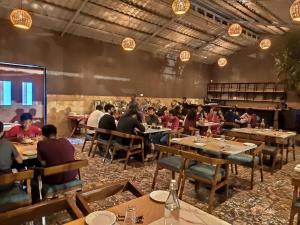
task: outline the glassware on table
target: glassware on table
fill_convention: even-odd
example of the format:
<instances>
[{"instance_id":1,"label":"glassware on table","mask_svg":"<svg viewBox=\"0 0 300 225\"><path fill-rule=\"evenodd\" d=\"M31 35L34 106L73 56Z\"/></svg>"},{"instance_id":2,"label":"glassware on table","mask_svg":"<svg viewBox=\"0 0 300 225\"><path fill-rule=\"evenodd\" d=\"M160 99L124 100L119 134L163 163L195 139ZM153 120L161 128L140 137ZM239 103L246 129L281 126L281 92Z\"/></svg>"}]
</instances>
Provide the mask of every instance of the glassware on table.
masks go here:
<instances>
[{"instance_id":1,"label":"glassware on table","mask_svg":"<svg viewBox=\"0 0 300 225\"><path fill-rule=\"evenodd\" d=\"M200 133L197 129L197 131L195 131L195 142L201 142L201 138Z\"/></svg>"},{"instance_id":2,"label":"glassware on table","mask_svg":"<svg viewBox=\"0 0 300 225\"><path fill-rule=\"evenodd\" d=\"M249 123L248 122L247 128L251 128L251 124Z\"/></svg>"},{"instance_id":3,"label":"glassware on table","mask_svg":"<svg viewBox=\"0 0 300 225\"><path fill-rule=\"evenodd\" d=\"M132 225L136 224L136 210L135 206L130 206L130 204L127 208L126 214L125 215L124 224L127 225Z\"/></svg>"},{"instance_id":4,"label":"glassware on table","mask_svg":"<svg viewBox=\"0 0 300 225\"><path fill-rule=\"evenodd\" d=\"M180 207L179 201L177 193L177 184L176 180L171 180L170 187L170 192L165 204L165 211L164 215L165 225L179 225Z\"/></svg>"}]
</instances>

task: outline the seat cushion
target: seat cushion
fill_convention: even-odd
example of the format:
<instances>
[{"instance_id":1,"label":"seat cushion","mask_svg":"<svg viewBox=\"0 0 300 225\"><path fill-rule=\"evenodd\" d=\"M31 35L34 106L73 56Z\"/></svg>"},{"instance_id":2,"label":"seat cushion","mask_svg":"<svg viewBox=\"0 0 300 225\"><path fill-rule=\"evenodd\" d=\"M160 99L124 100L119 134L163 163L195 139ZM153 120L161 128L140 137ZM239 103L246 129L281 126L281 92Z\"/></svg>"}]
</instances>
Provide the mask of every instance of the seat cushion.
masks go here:
<instances>
[{"instance_id":1,"label":"seat cushion","mask_svg":"<svg viewBox=\"0 0 300 225\"><path fill-rule=\"evenodd\" d=\"M228 155L226 159L231 161L234 162L239 163L237 164L250 165L253 161L253 156L248 154L235 154L233 155ZM255 156L255 163L258 163L259 161L259 157L257 156Z\"/></svg>"},{"instance_id":2,"label":"seat cushion","mask_svg":"<svg viewBox=\"0 0 300 225\"><path fill-rule=\"evenodd\" d=\"M263 150L264 153L269 153L267 152L274 153L276 151L277 147L275 146L266 145Z\"/></svg>"},{"instance_id":3,"label":"seat cushion","mask_svg":"<svg viewBox=\"0 0 300 225\"><path fill-rule=\"evenodd\" d=\"M0 212L1 212L16 208L21 206L22 205L30 204L31 200L27 193L24 191L20 189L19 185L15 184L12 188L6 191L0 192Z\"/></svg>"},{"instance_id":4,"label":"seat cushion","mask_svg":"<svg viewBox=\"0 0 300 225\"><path fill-rule=\"evenodd\" d=\"M179 156L168 156L170 157L165 157L158 159L158 162L157 162L159 166L175 171L180 171L183 162L183 158ZM191 160L190 162L189 160L189 167L195 165L196 163L196 162Z\"/></svg>"},{"instance_id":5,"label":"seat cushion","mask_svg":"<svg viewBox=\"0 0 300 225\"><path fill-rule=\"evenodd\" d=\"M61 184L54 185L44 184L43 183L42 190L43 195L46 195L51 194L65 190L67 190L77 186L82 186L82 184L81 180L77 179L74 179L74 180Z\"/></svg>"},{"instance_id":6,"label":"seat cushion","mask_svg":"<svg viewBox=\"0 0 300 225\"><path fill-rule=\"evenodd\" d=\"M192 175L208 179L209 180L213 180L215 172L216 167L212 165L208 164L199 163L199 164L194 165L189 168L185 170L185 174L188 176ZM220 168L218 172L217 180L219 181L220 180L224 177L225 177L225 170L222 168Z\"/></svg>"}]
</instances>

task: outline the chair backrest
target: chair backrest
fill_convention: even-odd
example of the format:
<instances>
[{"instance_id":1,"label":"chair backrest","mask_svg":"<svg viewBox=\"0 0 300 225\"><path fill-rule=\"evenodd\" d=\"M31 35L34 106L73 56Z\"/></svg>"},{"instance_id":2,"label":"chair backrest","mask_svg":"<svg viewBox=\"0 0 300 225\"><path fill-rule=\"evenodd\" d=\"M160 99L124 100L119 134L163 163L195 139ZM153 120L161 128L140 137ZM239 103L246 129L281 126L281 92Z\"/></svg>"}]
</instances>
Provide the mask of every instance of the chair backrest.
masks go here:
<instances>
[{"instance_id":1,"label":"chair backrest","mask_svg":"<svg viewBox=\"0 0 300 225\"><path fill-rule=\"evenodd\" d=\"M196 128L192 127L189 127L189 129L190 133L193 137L198 130L200 133L200 130Z\"/></svg>"},{"instance_id":2,"label":"chair backrest","mask_svg":"<svg viewBox=\"0 0 300 225\"><path fill-rule=\"evenodd\" d=\"M14 183L12 182L18 181L29 180L33 178L34 176L34 171L32 170L25 170L27 171L23 171L16 173L12 173L0 175L0 185Z\"/></svg>"},{"instance_id":3,"label":"chair backrest","mask_svg":"<svg viewBox=\"0 0 300 225\"><path fill-rule=\"evenodd\" d=\"M121 180L119 181L103 185L92 189L87 191L77 192L76 195L76 203L77 205L83 213L85 215L87 215L92 212L92 211L88 205L88 203L89 203L105 199L106 198L114 195L118 193L127 191L131 192L134 196L139 197L143 196L143 193L136 188L130 181L126 180Z\"/></svg>"},{"instance_id":4,"label":"chair backrest","mask_svg":"<svg viewBox=\"0 0 300 225\"><path fill-rule=\"evenodd\" d=\"M111 131L111 134L116 137L119 137L125 139L143 139L143 138L137 135L130 134L117 131Z\"/></svg>"},{"instance_id":5,"label":"chair backrest","mask_svg":"<svg viewBox=\"0 0 300 225\"><path fill-rule=\"evenodd\" d=\"M108 134L108 135L112 134L112 130L104 129L100 128L96 128L95 131L99 134Z\"/></svg>"},{"instance_id":6,"label":"chair backrest","mask_svg":"<svg viewBox=\"0 0 300 225\"><path fill-rule=\"evenodd\" d=\"M31 221L37 218L40 218L44 216L48 216L53 215L53 213L62 211L67 210L73 220L77 219L82 217L82 214L73 201L67 198L60 198L54 200L44 201L40 203L20 208L6 212L2 213L0 213L0 224L10 225L21 224Z\"/></svg>"},{"instance_id":7,"label":"chair backrest","mask_svg":"<svg viewBox=\"0 0 300 225\"><path fill-rule=\"evenodd\" d=\"M262 141L252 140L239 138L234 141L245 143L248 142L248 143L252 143L258 146L257 147L257 148L252 152L256 155L260 154L264 148L265 147L265 143Z\"/></svg>"},{"instance_id":8,"label":"chair backrest","mask_svg":"<svg viewBox=\"0 0 300 225\"><path fill-rule=\"evenodd\" d=\"M169 154L174 155L180 155L181 153L182 152L178 149L173 147L161 145L156 144L155 146L155 150L157 150L161 153Z\"/></svg>"},{"instance_id":9,"label":"chair backrest","mask_svg":"<svg viewBox=\"0 0 300 225\"><path fill-rule=\"evenodd\" d=\"M218 158L213 158L201 155L200 155L196 153L185 151L180 151L181 156L186 159L189 160L193 160L199 162L210 164L218 165L227 164L228 162L227 160Z\"/></svg>"},{"instance_id":10,"label":"chair backrest","mask_svg":"<svg viewBox=\"0 0 300 225\"><path fill-rule=\"evenodd\" d=\"M84 129L84 133L87 134L87 131L90 130L96 130L97 128L90 126L89 126L85 124L81 124L83 123L79 124L79 128L83 128Z\"/></svg>"},{"instance_id":11,"label":"chair backrest","mask_svg":"<svg viewBox=\"0 0 300 225\"><path fill-rule=\"evenodd\" d=\"M49 167L41 168L38 169L41 173L42 176L47 176L51 175L65 172L79 169L88 165L88 160L75 160L75 161L58 165Z\"/></svg>"}]
</instances>

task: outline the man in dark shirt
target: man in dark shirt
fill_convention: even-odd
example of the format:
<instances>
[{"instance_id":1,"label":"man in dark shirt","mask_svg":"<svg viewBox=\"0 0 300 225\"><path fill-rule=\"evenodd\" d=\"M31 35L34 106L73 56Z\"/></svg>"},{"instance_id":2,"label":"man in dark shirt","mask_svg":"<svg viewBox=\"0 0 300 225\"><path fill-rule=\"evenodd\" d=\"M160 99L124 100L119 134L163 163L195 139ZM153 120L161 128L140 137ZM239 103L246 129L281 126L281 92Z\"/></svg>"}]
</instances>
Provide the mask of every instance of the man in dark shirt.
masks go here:
<instances>
[{"instance_id":1,"label":"man in dark shirt","mask_svg":"<svg viewBox=\"0 0 300 225\"><path fill-rule=\"evenodd\" d=\"M111 104L106 104L104 107L105 114L102 117L99 122L99 123L98 127L103 129L110 130L116 130L116 126L115 119L112 115L112 114L114 111L114 106ZM110 135L108 134L101 134L98 136L102 139L107 140L110 138Z\"/></svg>"},{"instance_id":2,"label":"man in dark shirt","mask_svg":"<svg viewBox=\"0 0 300 225\"><path fill-rule=\"evenodd\" d=\"M48 167L66 163L71 162L75 160L74 155L75 150L73 146L67 139L63 138L56 138L57 132L57 128L53 125L45 125L42 129L43 140L38 142L37 147L37 154L38 158L43 166ZM77 175L77 170L62 173L49 176L43 178L44 183L52 185L65 183L71 181L75 179Z\"/></svg>"},{"instance_id":3,"label":"man in dark shirt","mask_svg":"<svg viewBox=\"0 0 300 225\"><path fill-rule=\"evenodd\" d=\"M155 125L159 124L159 119L157 115L156 115L153 107L149 107L147 112L147 116L145 118L147 124L150 125L155 124Z\"/></svg>"},{"instance_id":4,"label":"man in dark shirt","mask_svg":"<svg viewBox=\"0 0 300 225\"><path fill-rule=\"evenodd\" d=\"M130 108L138 110L139 107L137 102L136 99L136 95L134 95L136 94L132 95L131 100L128 105L128 108Z\"/></svg>"}]
</instances>

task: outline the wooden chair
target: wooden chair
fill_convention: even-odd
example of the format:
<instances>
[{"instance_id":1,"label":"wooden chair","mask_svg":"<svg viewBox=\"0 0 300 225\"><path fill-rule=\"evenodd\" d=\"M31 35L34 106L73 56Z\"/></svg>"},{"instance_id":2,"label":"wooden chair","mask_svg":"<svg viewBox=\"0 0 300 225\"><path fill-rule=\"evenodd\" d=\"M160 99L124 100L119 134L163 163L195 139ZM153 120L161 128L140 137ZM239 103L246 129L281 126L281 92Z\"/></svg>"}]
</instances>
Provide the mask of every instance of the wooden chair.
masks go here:
<instances>
[{"instance_id":1,"label":"wooden chair","mask_svg":"<svg viewBox=\"0 0 300 225\"><path fill-rule=\"evenodd\" d=\"M144 138L140 136L124 133L116 131L111 131L112 137L114 139L118 139L123 141L127 141L130 143L127 145L121 144L116 141L112 141L112 156L111 163L114 159L114 155L115 155L117 151L121 151L121 150L126 152L126 157L115 161L125 161L124 164L124 170L126 169L128 161L131 155L140 154L141 154L142 158L142 162L144 163Z\"/></svg>"},{"instance_id":2,"label":"wooden chair","mask_svg":"<svg viewBox=\"0 0 300 225\"><path fill-rule=\"evenodd\" d=\"M0 224L11 225L24 224L28 224L25 222L30 222L36 219L38 219L46 216L50 216L58 212L67 211L73 220L80 218L83 216L79 209L78 209L73 201L67 198L62 198L48 201L44 201L40 203L20 208L3 213L0 213Z\"/></svg>"},{"instance_id":3,"label":"wooden chair","mask_svg":"<svg viewBox=\"0 0 300 225\"><path fill-rule=\"evenodd\" d=\"M85 125L86 124L80 124L80 127L84 129L85 138L82 148L81 152L83 152L86 144L87 142L91 142L91 144L89 150L89 156L91 151L91 150L93 147L96 137L96 133L95 131L97 128ZM88 131L94 131L94 133L90 134L89 135Z\"/></svg>"},{"instance_id":4,"label":"wooden chair","mask_svg":"<svg viewBox=\"0 0 300 225\"><path fill-rule=\"evenodd\" d=\"M298 179L294 177L293 179L292 177L292 185L294 186L293 199L292 201L290 214L289 225L293 225L294 218L297 213L298 213L297 224L300 224L300 215L299 217L300 209L300 198L299 191L300 183L300 179Z\"/></svg>"},{"instance_id":5,"label":"wooden chair","mask_svg":"<svg viewBox=\"0 0 300 225\"><path fill-rule=\"evenodd\" d=\"M85 216L93 212L91 208L90 208L88 204L96 201L103 200L113 195L127 191L131 192L135 197L139 197L143 196L143 193L136 188L130 181L126 180L123 180L119 181L107 184L94 188L90 190L78 192L76 194L76 203L79 209L83 212L84 216Z\"/></svg>"},{"instance_id":6,"label":"wooden chair","mask_svg":"<svg viewBox=\"0 0 300 225\"><path fill-rule=\"evenodd\" d=\"M188 136L184 134L183 135L184 129L185 128L181 127L180 128L179 127L175 133L175 131L171 131L169 135L168 145L170 146L172 144L171 141L172 138L179 138L184 136Z\"/></svg>"},{"instance_id":7,"label":"wooden chair","mask_svg":"<svg viewBox=\"0 0 300 225\"><path fill-rule=\"evenodd\" d=\"M285 144L286 154L286 164L288 163L289 153L290 152L294 153L293 154L293 161L297 160L296 159L296 155L295 146L296 138L295 136L290 138L287 141L286 146Z\"/></svg>"},{"instance_id":8,"label":"wooden chair","mask_svg":"<svg viewBox=\"0 0 300 225\"><path fill-rule=\"evenodd\" d=\"M229 172L229 166L228 161L224 159L212 158L189 152L181 151L182 157L186 159L184 167L182 182L180 188L179 194L179 198L182 199L183 192L186 179L189 178L195 179L197 182L195 186L196 191L199 187L199 181L202 183L208 184L211 186L211 190L209 198L209 205L208 210L211 214L215 199L215 191L225 186L226 199L228 198L229 182L228 178ZM190 160L194 160L198 163L190 167L189 162Z\"/></svg>"},{"instance_id":9,"label":"wooden chair","mask_svg":"<svg viewBox=\"0 0 300 225\"><path fill-rule=\"evenodd\" d=\"M31 204L32 200L31 189L31 180L34 176L34 171L32 170L26 170L28 171L23 171L16 173L12 173L1 175L0 176L0 185L12 185L12 187L7 190L3 191L0 192L0 212L2 212L17 208L23 206ZM26 181L26 185L27 193L21 189L22 183L16 184L17 183L13 183L17 181L21 182Z\"/></svg>"},{"instance_id":10,"label":"wooden chair","mask_svg":"<svg viewBox=\"0 0 300 225\"><path fill-rule=\"evenodd\" d=\"M94 148L92 157L94 158L96 152L98 147L103 147L105 151L104 160L104 162L109 152L109 150L111 146L112 141L112 137L111 130L101 129L102 128L97 128L95 134L95 146ZM108 136L109 136L109 139L107 140L100 137L101 135ZM92 152L92 148L91 147L88 155L90 156L91 152Z\"/></svg>"},{"instance_id":11,"label":"wooden chair","mask_svg":"<svg viewBox=\"0 0 300 225\"><path fill-rule=\"evenodd\" d=\"M70 191L74 190L79 191L77 190L82 190L82 185L80 173L80 168L84 167L88 165L88 160L75 160L75 161L67 163L49 167L41 168L37 168L35 169L38 175L38 178L39 190L41 190L43 198L52 198ZM61 184L53 185L47 184L42 182L42 177L45 177L57 174L60 174L65 172L74 171L74 170L78 170L78 178L80 179L75 179L71 181Z\"/></svg>"},{"instance_id":12,"label":"wooden chair","mask_svg":"<svg viewBox=\"0 0 300 225\"><path fill-rule=\"evenodd\" d=\"M263 148L264 150L265 143L263 142L251 140L241 139L236 139L235 141L244 143L248 142L257 145L256 149L249 151L249 154L245 153L230 155L226 158L228 160L236 165L240 165L249 168L251 168L251 191L253 188L254 176L254 172L256 169L260 170L261 178L261 182L263 182L263 169L262 152Z\"/></svg>"},{"instance_id":13,"label":"wooden chair","mask_svg":"<svg viewBox=\"0 0 300 225\"><path fill-rule=\"evenodd\" d=\"M155 149L159 151L159 157L157 161L156 169L154 175L152 185L152 189L154 189L155 188L156 180L159 170L166 169L171 171L172 173L172 179L175 179L175 173L179 173L178 181L178 185L180 185L184 167L184 160L181 156L180 150L174 147L159 145L155 145Z\"/></svg>"}]
</instances>

